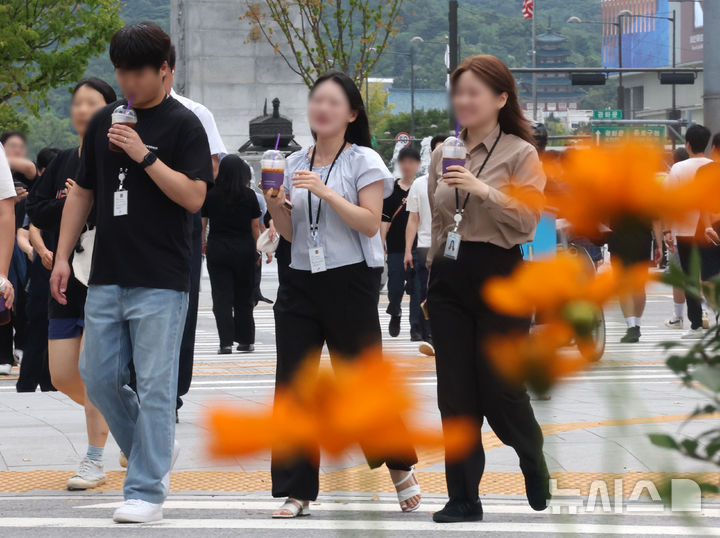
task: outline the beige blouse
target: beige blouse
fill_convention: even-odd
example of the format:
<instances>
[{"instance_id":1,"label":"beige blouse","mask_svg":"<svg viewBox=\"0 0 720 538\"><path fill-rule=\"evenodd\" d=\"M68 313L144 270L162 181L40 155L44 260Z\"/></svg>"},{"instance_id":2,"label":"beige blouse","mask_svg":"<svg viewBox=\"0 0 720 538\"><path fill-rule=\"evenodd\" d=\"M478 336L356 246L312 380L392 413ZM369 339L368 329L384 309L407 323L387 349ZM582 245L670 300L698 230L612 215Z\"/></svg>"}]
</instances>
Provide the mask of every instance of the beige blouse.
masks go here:
<instances>
[{"instance_id":1,"label":"beige blouse","mask_svg":"<svg viewBox=\"0 0 720 538\"><path fill-rule=\"evenodd\" d=\"M536 195L541 195L545 186L545 177L536 151L533 145L515 135L503 133L479 178L490 187L487 199L483 200L477 196L471 195L466 207L459 229L463 241L488 242L504 248L509 248L532 240L541 214L541 209L532 208L507 194L512 189L530 190ZM428 180L428 191L432 212L432 245L428 257L429 263L437 255L442 255L448 234L455 226L456 201L455 188L449 187L442 179L442 145L438 145L432 154ZM476 175L500 131L499 125L484 141L469 150L466 160L466 168ZM467 193L461 189L459 198L461 208ZM459 137L465 138L464 131Z\"/></svg>"}]
</instances>

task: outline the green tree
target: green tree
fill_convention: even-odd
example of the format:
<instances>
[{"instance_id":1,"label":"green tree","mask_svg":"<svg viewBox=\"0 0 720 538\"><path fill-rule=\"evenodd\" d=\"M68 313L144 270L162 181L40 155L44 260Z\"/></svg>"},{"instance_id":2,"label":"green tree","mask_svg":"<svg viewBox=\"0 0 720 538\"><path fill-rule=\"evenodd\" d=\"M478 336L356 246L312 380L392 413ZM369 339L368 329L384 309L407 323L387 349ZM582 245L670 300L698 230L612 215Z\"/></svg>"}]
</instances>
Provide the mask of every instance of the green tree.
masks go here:
<instances>
[{"instance_id":1,"label":"green tree","mask_svg":"<svg viewBox=\"0 0 720 538\"><path fill-rule=\"evenodd\" d=\"M0 3L0 104L19 98L28 110L37 113L41 101L45 99L49 90L79 80L87 67L89 59L104 50L112 34L122 25L119 0L90 0L80 3L70 0L14 0Z\"/></svg>"},{"instance_id":2,"label":"green tree","mask_svg":"<svg viewBox=\"0 0 720 538\"><path fill-rule=\"evenodd\" d=\"M360 87L377 63L391 38L396 34L400 22L399 13L404 0L266 0L262 3L251 0L246 0L248 9L240 19L249 21L252 25L250 40L265 39L285 61L291 70L298 74L310 88L318 76L328 71L337 70L348 74Z\"/></svg>"},{"instance_id":3,"label":"green tree","mask_svg":"<svg viewBox=\"0 0 720 538\"><path fill-rule=\"evenodd\" d=\"M7 103L2 103L0 106L0 132L12 130L17 130L23 132L27 132L28 126L26 119L17 112L14 107Z\"/></svg>"},{"instance_id":4,"label":"green tree","mask_svg":"<svg viewBox=\"0 0 720 538\"><path fill-rule=\"evenodd\" d=\"M78 145L78 138L71 127L69 118L60 118L51 112L46 112L38 116L31 116L27 118L28 146L28 154L32 159L40 149L49 146L57 147L62 149L72 147Z\"/></svg>"},{"instance_id":5,"label":"green tree","mask_svg":"<svg viewBox=\"0 0 720 538\"><path fill-rule=\"evenodd\" d=\"M385 119L391 117L394 105L387 102L389 92L383 89L383 85L376 82L370 83L367 89L367 101L365 104L368 115L371 130L376 126L380 125Z\"/></svg>"}]
</instances>

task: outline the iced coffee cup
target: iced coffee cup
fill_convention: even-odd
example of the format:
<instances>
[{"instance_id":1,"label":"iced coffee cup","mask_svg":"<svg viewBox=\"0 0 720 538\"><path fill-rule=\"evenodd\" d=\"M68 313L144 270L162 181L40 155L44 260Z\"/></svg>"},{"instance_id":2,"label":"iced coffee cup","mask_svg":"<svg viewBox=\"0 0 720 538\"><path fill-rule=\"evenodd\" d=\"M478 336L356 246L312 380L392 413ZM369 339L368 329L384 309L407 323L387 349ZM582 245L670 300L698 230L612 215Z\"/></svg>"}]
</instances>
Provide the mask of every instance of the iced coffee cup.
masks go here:
<instances>
[{"instance_id":1,"label":"iced coffee cup","mask_svg":"<svg viewBox=\"0 0 720 538\"><path fill-rule=\"evenodd\" d=\"M461 139L454 137L449 137L444 142L442 148L442 173L445 174L449 166L465 166L466 162L466 147Z\"/></svg>"},{"instance_id":2,"label":"iced coffee cup","mask_svg":"<svg viewBox=\"0 0 720 538\"><path fill-rule=\"evenodd\" d=\"M277 196L280 188L284 184L285 166L285 159L282 153L277 150L268 150L263 155L261 162L261 187L264 192L270 191L272 196Z\"/></svg>"},{"instance_id":3,"label":"iced coffee cup","mask_svg":"<svg viewBox=\"0 0 720 538\"><path fill-rule=\"evenodd\" d=\"M137 122L137 113L131 108L127 107L124 105L119 105L113 112L111 116L111 121L112 125L125 125L134 129ZM110 141L109 144L109 150L116 152L122 152L122 149Z\"/></svg>"}]
</instances>

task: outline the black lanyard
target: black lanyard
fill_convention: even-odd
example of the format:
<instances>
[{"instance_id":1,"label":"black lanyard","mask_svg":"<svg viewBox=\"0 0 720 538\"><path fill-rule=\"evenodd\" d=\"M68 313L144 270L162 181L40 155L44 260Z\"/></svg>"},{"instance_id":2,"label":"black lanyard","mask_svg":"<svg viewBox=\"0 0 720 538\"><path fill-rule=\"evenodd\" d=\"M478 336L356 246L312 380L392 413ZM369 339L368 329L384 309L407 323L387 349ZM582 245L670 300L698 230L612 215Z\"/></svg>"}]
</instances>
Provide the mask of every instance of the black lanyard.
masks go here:
<instances>
[{"instance_id":1,"label":"black lanyard","mask_svg":"<svg viewBox=\"0 0 720 538\"><path fill-rule=\"evenodd\" d=\"M308 212L311 236L315 237L319 228L319 224L321 205L322 199L319 200L316 218L313 224L312 211L312 195L309 189L308 191ZM332 162L323 183L327 185L330 175L335 164L345 148L346 142L345 140ZM314 146L310 162L310 171L313 171L316 149Z\"/></svg>"},{"instance_id":2,"label":"black lanyard","mask_svg":"<svg viewBox=\"0 0 720 538\"><path fill-rule=\"evenodd\" d=\"M478 178L484 169L489 159L496 147L502 135L502 131L500 130L496 139L491 147L482 164L476 175ZM456 205L456 214L463 215L469 199L470 197L470 193L467 193L462 208L460 208L459 196L459 192L458 188L455 189Z\"/></svg>"}]
</instances>

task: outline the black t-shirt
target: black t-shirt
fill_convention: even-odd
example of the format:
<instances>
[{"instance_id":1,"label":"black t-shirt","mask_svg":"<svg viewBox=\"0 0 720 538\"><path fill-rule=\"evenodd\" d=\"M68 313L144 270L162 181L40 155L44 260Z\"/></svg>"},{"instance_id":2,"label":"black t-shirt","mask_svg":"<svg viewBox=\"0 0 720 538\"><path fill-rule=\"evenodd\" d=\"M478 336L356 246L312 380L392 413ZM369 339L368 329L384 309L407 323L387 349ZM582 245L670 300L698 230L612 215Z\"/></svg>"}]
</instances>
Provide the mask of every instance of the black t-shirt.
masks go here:
<instances>
[{"instance_id":1,"label":"black t-shirt","mask_svg":"<svg viewBox=\"0 0 720 538\"><path fill-rule=\"evenodd\" d=\"M409 191L403 189L400 185L396 180L392 194L384 200L382 219L385 222L391 222L386 238L387 253L405 253L405 235L409 214L406 209L406 202ZM415 248L415 242L412 248Z\"/></svg>"},{"instance_id":2,"label":"black t-shirt","mask_svg":"<svg viewBox=\"0 0 720 538\"><path fill-rule=\"evenodd\" d=\"M67 179L76 179L80 163L77 147L60 151L47 167L43 174L35 182L27 198L27 212L33 225L45 232L43 238L47 248L55 252L57 245L63 208L67 195L67 191L65 186Z\"/></svg>"},{"instance_id":3,"label":"black t-shirt","mask_svg":"<svg viewBox=\"0 0 720 538\"><path fill-rule=\"evenodd\" d=\"M81 187L94 190L97 228L90 285L118 285L126 287L144 287L188 291L190 283L192 215L165 195L145 171L142 165L135 162L123 152L109 151L107 133L111 123L111 112L125 100L104 107L91 120L84 139L80 168L76 182ZM166 165L190 178L211 184L213 180L212 165L207 136L198 117L175 99L169 97L152 109L135 109L138 119L136 130L144 144ZM114 217L114 200L121 172L125 174L124 187L127 192L128 215Z\"/></svg>"},{"instance_id":4,"label":"black t-shirt","mask_svg":"<svg viewBox=\"0 0 720 538\"><path fill-rule=\"evenodd\" d=\"M208 192L202 211L202 216L208 218L210 227L208 240L216 237L221 238L245 239L252 238L252 220L261 217L261 212L257 197L252 189L246 187L241 195L229 200L227 195L221 188L215 187Z\"/></svg>"}]
</instances>

